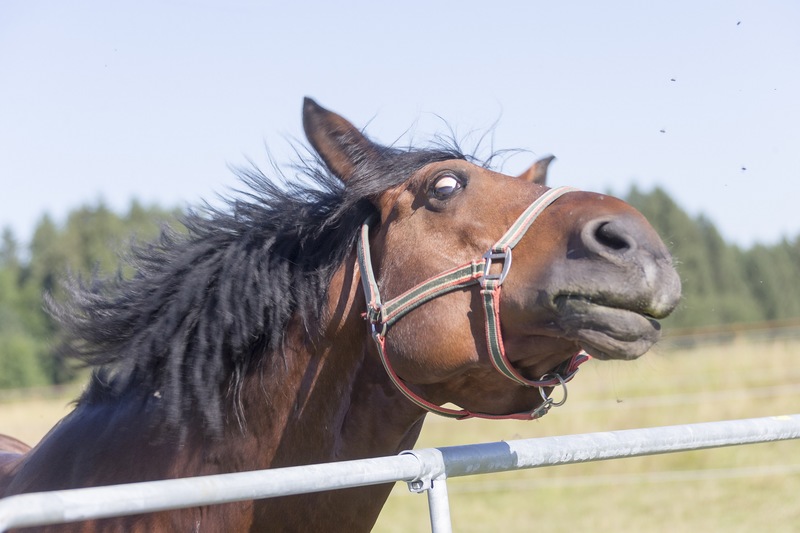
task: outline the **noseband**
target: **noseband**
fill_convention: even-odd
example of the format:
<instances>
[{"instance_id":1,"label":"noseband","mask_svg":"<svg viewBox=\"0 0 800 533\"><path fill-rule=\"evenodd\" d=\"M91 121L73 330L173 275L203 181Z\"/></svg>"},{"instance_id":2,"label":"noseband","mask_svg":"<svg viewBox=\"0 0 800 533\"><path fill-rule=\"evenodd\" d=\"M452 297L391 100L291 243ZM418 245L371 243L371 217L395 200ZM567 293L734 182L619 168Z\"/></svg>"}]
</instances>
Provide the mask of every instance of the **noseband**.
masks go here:
<instances>
[{"instance_id":1,"label":"noseband","mask_svg":"<svg viewBox=\"0 0 800 533\"><path fill-rule=\"evenodd\" d=\"M381 360L389 377L401 392L413 403L426 410L446 417L458 419L475 418L498 419L536 419L547 413L551 407L562 405L566 400L566 382L570 381L577 371L579 366L590 357L581 351L538 380L528 380L515 369L506 356L502 339L499 314L501 287L510 269L512 262L512 251L539 215L550 205L561 196L576 189L569 187L559 187L547 191L533 202L518 218L501 238L480 259L452 269L431 278L389 301L382 303L371 262L369 243L370 218L363 224L358 245L358 262L367 303L365 318L369 321ZM486 340L491 361L496 370L509 379L523 386L538 388L544 402L531 411L502 415L472 412L465 409L453 409L439 406L422 398L411 390L393 369L386 353L386 336L390 327L408 312L438 296L470 286L476 284L480 285L485 318ZM556 403L545 390L559 385L564 388L563 398ZM502 262L501 273L490 273L491 265Z\"/></svg>"}]
</instances>

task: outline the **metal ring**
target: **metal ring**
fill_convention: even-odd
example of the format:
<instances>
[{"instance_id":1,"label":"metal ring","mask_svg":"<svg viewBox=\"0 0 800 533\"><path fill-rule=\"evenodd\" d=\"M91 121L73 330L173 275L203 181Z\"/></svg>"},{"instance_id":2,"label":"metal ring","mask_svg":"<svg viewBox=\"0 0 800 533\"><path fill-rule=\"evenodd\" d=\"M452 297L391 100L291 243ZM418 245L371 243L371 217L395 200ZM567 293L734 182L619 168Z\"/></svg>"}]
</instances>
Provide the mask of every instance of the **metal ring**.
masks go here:
<instances>
[{"instance_id":1,"label":"metal ring","mask_svg":"<svg viewBox=\"0 0 800 533\"><path fill-rule=\"evenodd\" d=\"M558 407L563 405L567 401L568 393L565 380L560 374L557 373L553 374L546 374L539 379L543 381L554 378L558 380L559 384L553 386L553 389L560 385L563 389L563 396L561 400L557 402L552 399L545 391L545 387L538 387L540 394L544 401L548 401L551 403L551 407Z\"/></svg>"}]
</instances>

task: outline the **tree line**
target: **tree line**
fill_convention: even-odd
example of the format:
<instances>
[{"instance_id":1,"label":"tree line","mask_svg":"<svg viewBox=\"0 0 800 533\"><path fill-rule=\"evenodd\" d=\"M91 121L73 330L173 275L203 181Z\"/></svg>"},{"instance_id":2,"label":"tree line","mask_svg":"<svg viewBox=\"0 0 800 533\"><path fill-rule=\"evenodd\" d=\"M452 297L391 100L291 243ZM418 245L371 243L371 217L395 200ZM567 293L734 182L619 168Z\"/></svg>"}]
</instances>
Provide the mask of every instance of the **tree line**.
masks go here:
<instances>
[{"instance_id":1,"label":"tree line","mask_svg":"<svg viewBox=\"0 0 800 533\"><path fill-rule=\"evenodd\" d=\"M43 293L57 300L63 295L63 281L69 276L132 274L121 258L133 242L146 242L156 238L162 224L179 227L180 210L141 205L134 200L125 213L115 213L100 201L72 210L62 224L45 215L39 220L30 243L24 246L18 242L10 229L3 230L0 245L0 389L64 383L74 379L76 371L72 363L58 356L59 333L55 323L44 310ZM703 216L691 217L660 187L645 193L633 187L625 198L648 218L672 251L683 283L683 301L679 308L663 325L667 328L685 328L786 319L800 317L800 237L770 245L756 245L746 249L725 241L710 220Z\"/></svg>"},{"instance_id":2,"label":"tree line","mask_svg":"<svg viewBox=\"0 0 800 533\"><path fill-rule=\"evenodd\" d=\"M46 214L37 223L30 243L23 247L8 228L3 230L0 245L0 389L64 383L74 379L76 372L75 364L59 356L59 332L55 322L45 311L43 295L47 294L57 301L63 297L64 283L69 277L85 279L94 274L109 276L117 274L132 275L121 259L134 242L144 243L157 237L163 223L175 226L181 212L177 209L169 210L154 206L147 207L133 200L126 213L116 214L101 201L71 210L63 223L58 224Z\"/></svg>"},{"instance_id":3,"label":"tree line","mask_svg":"<svg viewBox=\"0 0 800 533\"><path fill-rule=\"evenodd\" d=\"M641 211L650 221L672 252L683 284L683 301L673 316L665 321L665 327L680 328L693 328L716 325L780 320L800 317L800 235L790 239L786 238L773 245L757 244L746 249L725 241L711 221L704 216L692 218L682 209L659 187L646 194L633 187L626 200Z\"/></svg>"}]
</instances>

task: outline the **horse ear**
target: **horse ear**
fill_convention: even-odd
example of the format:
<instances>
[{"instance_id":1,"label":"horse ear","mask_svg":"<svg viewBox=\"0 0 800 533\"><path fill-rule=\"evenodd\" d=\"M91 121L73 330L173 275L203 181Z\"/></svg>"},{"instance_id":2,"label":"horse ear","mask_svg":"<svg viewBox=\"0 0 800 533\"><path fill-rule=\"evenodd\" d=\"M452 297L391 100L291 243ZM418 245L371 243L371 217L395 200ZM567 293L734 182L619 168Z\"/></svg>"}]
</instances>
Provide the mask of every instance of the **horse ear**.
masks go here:
<instances>
[{"instance_id":1,"label":"horse ear","mask_svg":"<svg viewBox=\"0 0 800 533\"><path fill-rule=\"evenodd\" d=\"M537 161L527 170L518 176L518 179L542 185L546 185L547 177L547 171L550 164L555 158L552 154Z\"/></svg>"},{"instance_id":2,"label":"horse ear","mask_svg":"<svg viewBox=\"0 0 800 533\"><path fill-rule=\"evenodd\" d=\"M357 168L363 161L379 156L378 148L347 120L317 104L313 99L305 97L303 108L303 127L308 140L313 148L322 159L331 172L345 182L354 174Z\"/></svg>"}]
</instances>

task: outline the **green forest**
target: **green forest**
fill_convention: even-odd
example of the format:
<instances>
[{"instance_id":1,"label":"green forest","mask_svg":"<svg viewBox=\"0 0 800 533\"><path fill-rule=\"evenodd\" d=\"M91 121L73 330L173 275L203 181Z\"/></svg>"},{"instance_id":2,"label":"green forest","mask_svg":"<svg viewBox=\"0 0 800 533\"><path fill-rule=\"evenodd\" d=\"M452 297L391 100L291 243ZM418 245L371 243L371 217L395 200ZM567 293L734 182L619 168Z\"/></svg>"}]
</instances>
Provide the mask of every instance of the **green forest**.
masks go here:
<instances>
[{"instance_id":1,"label":"green forest","mask_svg":"<svg viewBox=\"0 0 800 533\"><path fill-rule=\"evenodd\" d=\"M61 284L69 275L86 277L96 273L107 275L131 275L122 258L133 242L146 242L155 238L163 224L178 225L179 209L169 210L153 206L145 207L134 200L126 213L115 213L101 202L74 209L61 224L46 215L39 220L30 243L22 246L8 228L3 231L0 246L0 388L14 388L64 383L76 378L76 368L58 356L59 333L54 322L44 310L43 296L46 292L58 301L63 289ZM672 251L683 283L683 301L679 308L664 324L665 328L692 328L726 324L762 322L800 317L800 236L771 245L758 245L745 249L726 242L707 217L691 217L660 188L645 193L633 188L625 198L648 218Z\"/></svg>"},{"instance_id":2,"label":"green forest","mask_svg":"<svg viewBox=\"0 0 800 533\"><path fill-rule=\"evenodd\" d=\"M63 223L57 223L47 214L38 221L29 245L22 247L9 229L3 229L0 247L0 388L15 388L64 383L76 378L76 370L73 363L58 356L59 332L53 319L44 310L44 294L50 294L56 301L63 295L63 284L70 276L86 278L95 273L107 276L133 274L124 268L124 254L134 242L143 243L157 238L163 224L176 225L181 211L144 206L134 200L125 214L115 213L101 202L71 210Z\"/></svg>"}]
</instances>

